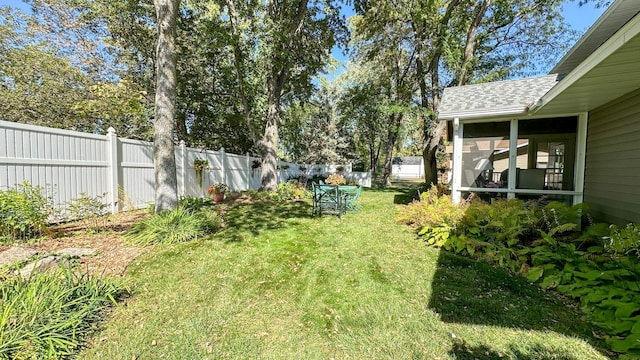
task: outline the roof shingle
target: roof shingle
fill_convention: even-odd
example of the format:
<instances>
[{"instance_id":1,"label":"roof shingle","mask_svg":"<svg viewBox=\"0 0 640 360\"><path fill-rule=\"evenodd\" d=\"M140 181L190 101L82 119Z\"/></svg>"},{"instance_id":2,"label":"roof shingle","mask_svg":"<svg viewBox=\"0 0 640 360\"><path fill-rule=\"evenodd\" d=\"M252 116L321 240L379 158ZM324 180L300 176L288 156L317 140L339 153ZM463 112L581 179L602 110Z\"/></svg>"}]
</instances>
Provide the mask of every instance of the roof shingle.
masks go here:
<instances>
[{"instance_id":1,"label":"roof shingle","mask_svg":"<svg viewBox=\"0 0 640 360\"><path fill-rule=\"evenodd\" d=\"M535 103L559 81L557 74L522 79L501 81L456 87L445 88L439 110L439 118L446 120L452 119L456 117L460 118L524 113L528 107Z\"/></svg>"}]
</instances>

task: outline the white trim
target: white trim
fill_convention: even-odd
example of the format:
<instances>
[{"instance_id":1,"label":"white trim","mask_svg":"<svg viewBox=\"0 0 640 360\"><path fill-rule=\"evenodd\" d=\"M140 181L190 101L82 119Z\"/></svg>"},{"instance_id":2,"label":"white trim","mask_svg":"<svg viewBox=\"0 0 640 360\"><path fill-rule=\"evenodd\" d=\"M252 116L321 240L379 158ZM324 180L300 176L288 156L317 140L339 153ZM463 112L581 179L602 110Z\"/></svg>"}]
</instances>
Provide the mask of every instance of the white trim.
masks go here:
<instances>
[{"instance_id":1,"label":"white trim","mask_svg":"<svg viewBox=\"0 0 640 360\"><path fill-rule=\"evenodd\" d=\"M509 191L507 195L507 199L512 199L516 197L514 192L517 180L517 170L516 172L517 164L517 157L518 123L518 119L512 119L510 122L509 152L508 179L508 185L507 187Z\"/></svg>"},{"instance_id":2,"label":"white trim","mask_svg":"<svg viewBox=\"0 0 640 360\"><path fill-rule=\"evenodd\" d=\"M108 139L106 135L102 135L86 133L70 130L46 127L28 124L19 123L0 120L0 128L7 128L19 130L26 130L40 133L62 135L83 138L87 138L101 140L106 142Z\"/></svg>"},{"instance_id":3,"label":"white trim","mask_svg":"<svg viewBox=\"0 0 640 360\"><path fill-rule=\"evenodd\" d=\"M576 134L576 154L574 167L575 171L574 176L574 189L578 194L574 195L573 201L574 205L584 202L583 201L585 167L587 141L588 121L588 113L585 112L579 115L578 120L578 128Z\"/></svg>"},{"instance_id":4,"label":"white trim","mask_svg":"<svg viewBox=\"0 0 640 360\"><path fill-rule=\"evenodd\" d=\"M596 21L589 28L581 37L553 68L550 72L555 73L559 72L559 68L565 65L564 63L572 58L576 51L580 50L583 45L590 47L588 43L593 43L602 37L602 30L608 31L605 29L612 26L613 17L619 18L619 13L623 11L628 12L632 8L637 8L630 3L634 1L638 4L640 3L636 0L629 1L614 1ZM614 21L621 28L624 24ZM596 45L600 45L607 39L603 39ZM632 6L624 7L628 4ZM625 18L625 22L629 20Z\"/></svg>"},{"instance_id":5,"label":"white trim","mask_svg":"<svg viewBox=\"0 0 640 360\"><path fill-rule=\"evenodd\" d=\"M453 154L453 160L452 183L452 200L454 204L460 203L462 196L460 189L461 185L462 163L463 132L464 124L460 123L459 118L455 118L453 121L454 125Z\"/></svg>"},{"instance_id":6,"label":"white trim","mask_svg":"<svg viewBox=\"0 0 640 360\"><path fill-rule=\"evenodd\" d=\"M574 166L574 190L550 190L520 189L516 188L517 176L517 169L518 129L519 121L531 120L531 118L513 118L508 120L510 124L509 141L509 171L507 188L488 188L466 187L461 186L462 170L462 160L464 125L473 123L496 122L503 122L507 119L485 119L473 121L462 121L458 118L453 120L453 148L452 195L452 199L456 204L460 202L462 197L462 192L506 193L509 199L515 198L517 194L552 195L564 195L573 196L574 204L582 202L583 196L587 127L588 113L575 114L553 115L533 118L535 119L563 117L577 117L578 127L576 131L576 158Z\"/></svg>"},{"instance_id":7,"label":"white trim","mask_svg":"<svg viewBox=\"0 0 640 360\"><path fill-rule=\"evenodd\" d=\"M153 142L146 141L137 139L119 138L119 140L121 143L138 145L153 146Z\"/></svg>"},{"instance_id":8,"label":"white trim","mask_svg":"<svg viewBox=\"0 0 640 360\"><path fill-rule=\"evenodd\" d=\"M187 169L188 149L184 140L181 140L179 144L180 153L180 157L176 161L176 165L180 164L180 172L176 171L177 173L177 177L179 185L179 191L181 196L185 196L186 192L186 185L188 178L187 174L188 170Z\"/></svg>"},{"instance_id":9,"label":"white trim","mask_svg":"<svg viewBox=\"0 0 640 360\"><path fill-rule=\"evenodd\" d=\"M497 117L481 118L472 118L464 119L460 118L460 123L470 124L475 123L498 122L506 122L516 118L519 120L533 120L553 118L560 118L577 117L581 114L577 112L570 112L572 113L552 114L551 115L545 114L546 115L529 114L527 113L520 116ZM451 121L450 119L446 121Z\"/></svg>"},{"instance_id":10,"label":"white trim","mask_svg":"<svg viewBox=\"0 0 640 360\"><path fill-rule=\"evenodd\" d=\"M97 167L110 167L110 161L97 161L75 160L42 159L11 158L0 157L0 164L7 164L30 165L35 165L58 166L74 166Z\"/></svg>"},{"instance_id":11,"label":"white trim","mask_svg":"<svg viewBox=\"0 0 640 360\"><path fill-rule=\"evenodd\" d=\"M577 191L563 190L549 190L527 189L518 189L496 188L488 188L466 187L461 187L460 190L465 191L481 193L504 193L511 194L509 193L520 194L528 194L551 195L563 195L580 196L583 194Z\"/></svg>"},{"instance_id":12,"label":"white trim","mask_svg":"<svg viewBox=\"0 0 640 360\"><path fill-rule=\"evenodd\" d=\"M530 112L534 113L541 110L545 106L583 77L590 71L602 62L630 40L640 33L640 16L636 15L616 33L597 49L564 78L558 83L534 105L530 108Z\"/></svg>"},{"instance_id":13,"label":"white trim","mask_svg":"<svg viewBox=\"0 0 640 360\"><path fill-rule=\"evenodd\" d=\"M153 163L145 163L125 162L121 162L120 166L124 168L154 168L154 167Z\"/></svg>"},{"instance_id":14,"label":"white trim","mask_svg":"<svg viewBox=\"0 0 640 360\"><path fill-rule=\"evenodd\" d=\"M108 140L108 145L107 149L109 161L109 181L108 185L110 206L111 208L111 213L114 214L118 212L120 208L119 199L119 173L118 138L115 130L113 127L109 127L107 136Z\"/></svg>"},{"instance_id":15,"label":"white trim","mask_svg":"<svg viewBox=\"0 0 640 360\"><path fill-rule=\"evenodd\" d=\"M463 111L448 113L439 113L437 118L444 120L451 120L457 118L483 118L489 116L507 116L522 115L526 115L527 113L528 106L524 105L518 105L516 106L500 108L498 111L496 108L492 108L485 110L481 110Z\"/></svg>"}]
</instances>

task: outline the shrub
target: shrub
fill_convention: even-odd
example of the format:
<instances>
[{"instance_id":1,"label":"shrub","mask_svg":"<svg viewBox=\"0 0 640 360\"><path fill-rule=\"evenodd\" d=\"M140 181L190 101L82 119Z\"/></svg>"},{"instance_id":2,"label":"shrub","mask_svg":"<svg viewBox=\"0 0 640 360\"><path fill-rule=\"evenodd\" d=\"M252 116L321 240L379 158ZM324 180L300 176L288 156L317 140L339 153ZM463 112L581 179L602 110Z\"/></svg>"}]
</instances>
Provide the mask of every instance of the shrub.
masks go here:
<instances>
[{"instance_id":1,"label":"shrub","mask_svg":"<svg viewBox=\"0 0 640 360\"><path fill-rule=\"evenodd\" d=\"M509 200L499 200L491 204L480 201L473 201L468 208L460 223L458 234L464 234L477 236L481 240L492 244L499 245L512 246L520 242L526 234L530 234L534 231L533 228L537 221L533 214L527 207L524 201L514 199Z\"/></svg>"},{"instance_id":2,"label":"shrub","mask_svg":"<svg viewBox=\"0 0 640 360\"><path fill-rule=\"evenodd\" d=\"M468 205L466 202L459 205L454 204L449 196L441 196L435 186L426 192L422 193L420 201L414 201L402 209L397 216L397 221L409 225L418 231L420 235L424 237L429 244L450 249L449 244L449 236L461 220Z\"/></svg>"},{"instance_id":3,"label":"shrub","mask_svg":"<svg viewBox=\"0 0 640 360\"><path fill-rule=\"evenodd\" d=\"M216 204L209 198L205 198L195 197L187 196L189 197L184 197L179 200L179 207L180 207L188 211L197 211L203 208L211 208Z\"/></svg>"},{"instance_id":4,"label":"shrub","mask_svg":"<svg viewBox=\"0 0 640 360\"><path fill-rule=\"evenodd\" d=\"M242 192L242 195L250 198L256 201L286 201L303 199L309 197L309 194L304 185L296 180L290 180L287 182L278 184L278 187L276 191L267 191L247 190Z\"/></svg>"},{"instance_id":5,"label":"shrub","mask_svg":"<svg viewBox=\"0 0 640 360\"><path fill-rule=\"evenodd\" d=\"M299 175L289 177L287 180L287 182L296 181L302 184L307 184L309 183L309 179L306 175L302 174L297 174ZM301 171L303 171L302 169Z\"/></svg>"},{"instance_id":6,"label":"shrub","mask_svg":"<svg viewBox=\"0 0 640 360\"><path fill-rule=\"evenodd\" d=\"M295 181L288 181L290 182L282 183L278 184L278 188L276 192L269 193L271 199L277 201L299 200L307 197L307 193L305 190L304 185L299 182Z\"/></svg>"},{"instance_id":7,"label":"shrub","mask_svg":"<svg viewBox=\"0 0 640 360\"><path fill-rule=\"evenodd\" d=\"M95 323L102 318L104 308L113 303L128 291L123 286L107 279L101 279L82 274L75 267L63 266L55 272L33 274L28 280L13 276L0 279L0 339L0 359L60 358L67 357L80 347L88 336L95 328Z\"/></svg>"},{"instance_id":8,"label":"shrub","mask_svg":"<svg viewBox=\"0 0 640 360\"><path fill-rule=\"evenodd\" d=\"M47 218L52 212L52 207L49 200L43 195L40 187L35 187L26 182L4 191L0 191L0 242L12 242L41 236L47 231Z\"/></svg>"},{"instance_id":9,"label":"shrub","mask_svg":"<svg viewBox=\"0 0 640 360\"><path fill-rule=\"evenodd\" d=\"M254 190L247 190L242 192L242 195L250 198L257 201L270 200L271 198L270 192Z\"/></svg>"},{"instance_id":10,"label":"shrub","mask_svg":"<svg viewBox=\"0 0 640 360\"><path fill-rule=\"evenodd\" d=\"M422 201L412 203L400 212L398 220L412 226L431 244L457 253L470 255L519 273L543 288L556 290L579 301L584 312L592 323L600 327L606 333L603 337L613 350L633 359L640 354L640 271L640 224L629 224L625 227L592 224L582 232L577 230L585 208L581 205L571 207L554 201L541 207L541 202L524 202L517 200L497 201L491 205L474 200L462 215L456 212L448 198L438 198L437 191L433 188L422 195Z\"/></svg>"},{"instance_id":11,"label":"shrub","mask_svg":"<svg viewBox=\"0 0 640 360\"><path fill-rule=\"evenodd\" d=\"M85 226L85 229L90 230L95 229L105 224L105 216L107 213L107 205L103 202L104 194L102 196L90 197L84 191L79 198L74 198L71 202L67 202L67 211L69 212L70 220L81 220Z\"/></svg>"},{"instance_id":12,"label":"shrub","mask_svg":"<svg viewBox=\"0 0 640 360\"><path fill-rule=\"evenodd\" d=\"M438 189L437 190L439 195L442 196L451 195L450 187L449 184L438 184L434 186ZM417 187L418 192L421 193L428 191L435 185L432 185L434 184L422 182L424 183L420 183Z\"/></svg>"},{"instance_id":13,"label":"shrub","mask_svg":"<svg viewBox=\"0 0 640 360\"><path fill-rule=\"evenodd\" d=\"M222 218L219 214L212 210L206 208L202 208L198 210L189 210L182 207L178 207L171 211L164 211L144 220L133 227L125 236L133 243L144 246L162 243L169 244L189 241L215 232L221 228L223 223Z\"/></svg>"},{"instance_id":14,"label":"shrub","mask_svg":"<svg viewBox=\"0 0 640 360\"><path fill-rule=\"evenodd\" d=\"M583 213L586 209L586 205L580 204L572 206L557 201L553 201L541 207L535 202L531 203L535 205L533 208L535 215L539 220L538 224L539 228L553 235L563 233L573 235L573 231L578 229L581 222Z\"/></svg>"}]
</instances>

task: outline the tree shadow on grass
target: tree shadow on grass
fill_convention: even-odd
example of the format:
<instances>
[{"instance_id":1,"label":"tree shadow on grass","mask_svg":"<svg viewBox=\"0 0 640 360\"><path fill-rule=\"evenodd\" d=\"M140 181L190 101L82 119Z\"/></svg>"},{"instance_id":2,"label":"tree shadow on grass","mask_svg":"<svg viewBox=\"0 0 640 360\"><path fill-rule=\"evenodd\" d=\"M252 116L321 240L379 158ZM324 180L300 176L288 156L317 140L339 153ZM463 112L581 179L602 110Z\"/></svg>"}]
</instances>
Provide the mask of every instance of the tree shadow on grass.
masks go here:
<instances>
[{"instance_id":1,"label":"tree shadow on grass","mask_svg":"<svg viewBox=\"0 0 640 360\"><path fill-rule=\"evenodd\" d=\"M224 217L227 224L227 231L225 231L223 238L229 242L233 242L242 241L241 233L249 233L256 236L266 230L277 229L299 225L300 222L292 219L306 219L311 218L311 204L307 201L270 202L266 202L247 203L235 205L228 208Z\"/></svg>"},{"instance_id":2,"label":"tree shadow on grass","mask_svg":"<svg viewBox=\"0 0 640 360\"><path fill-rule=\"evenodd\" d=\"M401 205L406 205L420 198L420 194L418 190L414 188L393 188L393 190L398 193L394 197L394 204Z\"/></svg>"},{"instance_id":3,"label":"tree shadow on grass","mask_svg":"<svg viewBox=\"0 0 640 360\"><path fill-rule=\"evenodd\" d=\"M507 354L492 349L486 345L471 346L462 340L456 339L452 348L449 353L452 359L467 360L492 360L505 358L523 360L581 360L577 357L573 356L569 353L565 351L558 351L558 349L551 349L539 344L528 346L523 349L517 348L512 344L507 351Z\"/></svg>"},{"instance_id":4,"label":"tree shadow on grass","mask_svg":"<svg viewBox=\"0 0 640 360\"><path fill-rule=\"evenodd\" d=\"M428 307L438 313L442 321L452 323L484 325L527 330L551 331L583 339L599 350L605 348L605 343L591 336L596 329L585 320L579 309L564 303L554 292L546 292L539 288L528 283L526 279L512 275L501 269L497 269L486 263L458 256L441 250L438 261L438 265L432 284L432 294ZM460 352L459 356L473 352L491 353L490 349L453 348L453 352ZM480 359L493 359L500 357L489 357L480 357ZM562 356L551 359L570 359ZM548 357L534 357L538 359L547 359ZM529 359L524 356L515 358ZM460 359L473 357L455 357Z\"/></svg>"},{"instance_id":5,"label":"tree shadow on grass","mask_svg":"<svg viewBox=\"0 0 640 360\"><path fill-rule=\"evenodd\" d=\"M387 193L395 193L393 203L397 205L406 205L420 198L420 194L417 186L402 187L393 186L388 187L373 187L366 190L370 192Z\"/></svg>"}]
</instances>

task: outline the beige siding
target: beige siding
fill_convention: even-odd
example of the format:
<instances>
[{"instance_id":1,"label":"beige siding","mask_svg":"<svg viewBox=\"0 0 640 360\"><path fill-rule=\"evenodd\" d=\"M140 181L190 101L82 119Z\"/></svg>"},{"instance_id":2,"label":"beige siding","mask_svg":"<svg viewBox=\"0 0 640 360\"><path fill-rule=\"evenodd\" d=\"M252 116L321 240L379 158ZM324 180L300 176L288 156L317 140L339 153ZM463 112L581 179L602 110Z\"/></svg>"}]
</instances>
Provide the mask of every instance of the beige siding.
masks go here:
<instances>
[{"instance_id":1,"label":"beige siding","mask_svg":"<svg viewBox=\"0 0 640 360\"><path fill-rule=\"evenodd\" d=\"M622 224L630 222L640 222L640 90L637 90L590 112L588 129L585 180L585 202L591 205L590 212L599 220Z\"/></svg>"}]
</instances>

